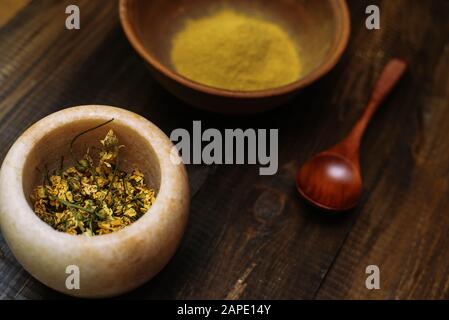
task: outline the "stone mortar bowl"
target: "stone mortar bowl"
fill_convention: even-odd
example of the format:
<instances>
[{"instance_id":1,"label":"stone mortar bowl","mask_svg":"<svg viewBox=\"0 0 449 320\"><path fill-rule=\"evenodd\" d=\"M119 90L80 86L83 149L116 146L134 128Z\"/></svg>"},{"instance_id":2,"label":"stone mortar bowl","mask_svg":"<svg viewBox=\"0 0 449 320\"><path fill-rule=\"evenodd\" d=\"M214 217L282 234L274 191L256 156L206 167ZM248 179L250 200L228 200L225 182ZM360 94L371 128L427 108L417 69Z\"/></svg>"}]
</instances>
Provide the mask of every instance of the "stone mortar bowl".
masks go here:
<instances>
[{"instance_id":1,"label":"stone mortar bowl","mask_svg":"<svg viewBox=\"0 0 449 320\"><path fill-rule=\"evenodd\" d=\"M53 289L70 295L82 297L105 297L117 295L131 290L143 284L155 275L166 265L177 249L185 228L188 216L189 200L188 178L183 163L173 161L172 144L168 137L157 127L141 116L119 108L95 105L69 108L55 113L39 121L26 130L11 147L2 165L0 175L0 224L2 233L17 260L32 276ZM112 118L116 119L106 126L82 136L76 142L74 149L77 159L84 154L87 146L97 145L111 127L125 148L121 149L120 168L127 171L137 167L144 173L147 184L156 190L157 198L150 210L134 223L114 233L91 237L67 234L55 230L35 215L29 195L34 187L42 183L42 175L36 168L43 168L47 164L50 172L59 166L61 155L66 159L66 165L72 164L69 145L74 135ZM78 266L80 274L80 289L69 289L65 286L70 273L66 273L67 267L72 265Z\"/></svg>"}]
</instances>

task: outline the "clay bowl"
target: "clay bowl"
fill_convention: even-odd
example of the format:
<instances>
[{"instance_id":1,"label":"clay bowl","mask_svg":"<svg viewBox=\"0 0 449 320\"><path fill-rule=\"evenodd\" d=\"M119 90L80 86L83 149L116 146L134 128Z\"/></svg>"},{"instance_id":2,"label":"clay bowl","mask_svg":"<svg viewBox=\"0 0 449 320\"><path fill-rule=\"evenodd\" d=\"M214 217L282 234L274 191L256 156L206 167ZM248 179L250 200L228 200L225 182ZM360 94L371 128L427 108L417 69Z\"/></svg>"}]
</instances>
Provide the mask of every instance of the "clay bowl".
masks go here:
<instances>
[{"instance_id":1,"label":"clay bowl","mask_svg":"<svg viewBox=\"0 0 449 320\"><path fill-rule=\"evenodd\" d=\"M32 276L53 289L73 296L90 297L102 297L113 296L133 289L147 281L161 270L176 251L186 225L189 202L189 191L187 175L183 164L175 164L169 159L173 144L164 133L149 121L131 112L112 107L91 105L71 108L57 112L37 122L23 133L10 149L3 163L0 174L0 221L1 231L15 257ZM110 127L114 130L122 144L120 165L125 170L131 170L137 166L145 175L147 183L157 191L156 201L146 214L132 224L114 233L91 237L80 235L72 235L57 231L38 218L33 211L29 196L35 186L42 183L42 175L35 167L43 168L48 163L50 173L56 167L62 154L70 163L69 143L73 135L112 118L116 118L108 126L91 132L81 137L75 146L75 153L82 155L88 146L96 146ZM80 290L66 288L66 268L72 265L78 266L80 274Z\"/></svg>"},{"instance_id":2,"label":"clay bowl","mask_svg":"<svg viewBox=\"0 0 449 320\"><path fill-rule=\"evenodd\" d=\"M300 90L323 76L337 63L347 44L350 31L350 20L345 0L316 0L312 1L300 0L280 0L272 1L256 0L252 1L222 0L218 1L200 0L120 0L120 19L125 33L132 45L147 63L155 78L170 92L191 105L211 111L228 114L246 114L264 111L282 105ZM286 29L297 43L303 64L303 76L295 82L281 87L266 90L246 92L227 90L211 87L195 82L176 73L170 61L171 40L174 34L182 28L186 20L204 16L222 6L249 13L254 12L278 23Z\"/></svg>"}]
</instances>

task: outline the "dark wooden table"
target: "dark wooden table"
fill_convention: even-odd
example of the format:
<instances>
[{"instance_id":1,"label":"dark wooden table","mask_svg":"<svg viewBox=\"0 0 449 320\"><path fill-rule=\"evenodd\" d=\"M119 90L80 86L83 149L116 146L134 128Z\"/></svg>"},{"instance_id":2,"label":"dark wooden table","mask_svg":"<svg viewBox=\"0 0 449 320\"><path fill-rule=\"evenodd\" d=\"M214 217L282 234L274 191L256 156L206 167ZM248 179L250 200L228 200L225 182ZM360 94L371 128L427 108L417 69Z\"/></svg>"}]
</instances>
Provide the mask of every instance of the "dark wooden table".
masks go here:
<instances>
[{"instance_id":1,"label":"dark wooden table","mask_svg":"<svg viewBox=\"0 0 449 320\"><path fill-rule=\"evenodd\" d=\"M323 299L352 298L384 299L449 298L449 2L444 0L349 1L352 24L352 32L349 46L337 67L323 79L307 89L287 106L266 114L241 118L226 118L191 109L162 89L151 77L143 62L131 48L118 23L117 2L108 0L51 1L0 0L0 159L4 157L9 147L25 128L46 115L66 107L83 104L105 104L125 107L145 116L168 133L178 127L191 129L193 120L202 120L204 127L227 128L279 128L280 171L274 176L259 176L257 166L188 166L192 187L191 213L187 231L179 251L163 271L151 281L123 298L292 299ZM332 145L345 135L360 114L376 78L387 60L395 56L405 57L410 63L410 69L397 89L376 114L363 142L362 161L365 182L363 199L357 208L344 214L325 214L304 204L295 191L294 179L297 166L315 153ZM39 283L18 265L4 241L0 236L0 298L58 298L63 296ZM65 6L76 3L81 9L81 31L68 31L64 28ZM369 31L365 28L365 7L374 3L381 7L381 30ZM365 285L367 265L379 265L381 290L367 290Z\"/></svg>"}]
</instances>

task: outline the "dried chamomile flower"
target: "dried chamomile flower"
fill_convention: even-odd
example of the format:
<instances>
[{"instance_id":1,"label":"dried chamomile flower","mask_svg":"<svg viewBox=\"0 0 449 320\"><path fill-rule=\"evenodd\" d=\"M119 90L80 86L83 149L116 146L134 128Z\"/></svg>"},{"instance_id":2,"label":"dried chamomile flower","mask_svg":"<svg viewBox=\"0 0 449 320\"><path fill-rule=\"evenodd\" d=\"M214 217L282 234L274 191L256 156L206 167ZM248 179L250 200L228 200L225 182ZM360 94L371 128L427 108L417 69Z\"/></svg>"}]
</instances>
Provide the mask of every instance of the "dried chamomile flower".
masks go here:
<instances>
[{"instance_id":1,"label":"dried chamomile flower","mask_svg":"<svg viewBox=\"0 0 449 320\"><path fill-rule=\"evenodd\" d=\"M109 168L111 168L116 162L118 157L119 151L119 149L124 146L119 145L119 143L118 139L115 135L112 130L109 130L109 131L106 136L102 141L101 139L101 144L103 145L103 149L100 153L100 165L103 166L103 165Z\"/></svg>"},{"instance_id":2,"label":"dried chamomile flower","mask_svg":"<svg viewBox=\"0 0 449 320\"><path fill-rule=\"evenodd\" d=\"M98 162L96 166L88 150L82 159L78 160L75 165L50 175L46 174L44 183L36 187L31 197L36 215L55 229L66 233L90 236L106 234L117 231L134 222L147 212L155 200L156 195L155 191L146 185L143 173L137 168L129 174L119 169L119 150L125 146L120 145L117 136L110 129L104 139L100 141L102 147L98 155ZM80 134L72 140L71 147L74 141Z\"/></svg>"}]
</instances>

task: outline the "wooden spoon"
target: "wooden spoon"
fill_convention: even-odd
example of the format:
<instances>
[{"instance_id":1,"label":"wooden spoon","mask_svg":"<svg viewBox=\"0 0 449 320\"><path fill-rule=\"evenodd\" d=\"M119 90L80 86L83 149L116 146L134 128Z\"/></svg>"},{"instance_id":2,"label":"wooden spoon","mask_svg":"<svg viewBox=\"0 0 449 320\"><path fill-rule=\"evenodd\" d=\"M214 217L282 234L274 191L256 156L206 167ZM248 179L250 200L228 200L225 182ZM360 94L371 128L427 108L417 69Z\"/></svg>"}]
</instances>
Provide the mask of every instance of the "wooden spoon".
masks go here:
<instances>
[{"instance_id":1,"label":"wooden spoon","mask_svg":"<svg viewBox=\"0 0 449 320\"><path fill-rule=\"evenodd\" d=\"M330 149L320 153L305 163L298 171L296 179L297 188L300 194L307 200L313 204L321 208L333 211L344 211L352 208L357 204L362 192L362 182L359 158L359 148L362 136L372 116L380 104L394 87L406 69L406 63L398 59L393 59L385 67L376 84L369 102L363 114L347 137Z\"/></svg>"}]
</instances>

